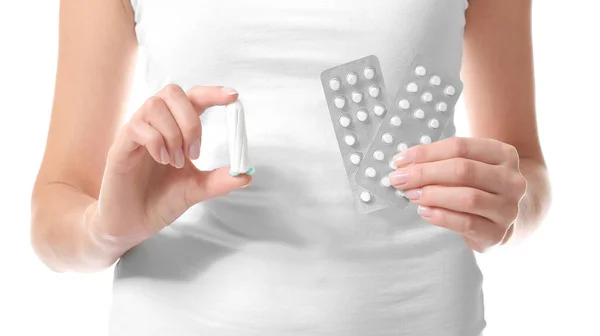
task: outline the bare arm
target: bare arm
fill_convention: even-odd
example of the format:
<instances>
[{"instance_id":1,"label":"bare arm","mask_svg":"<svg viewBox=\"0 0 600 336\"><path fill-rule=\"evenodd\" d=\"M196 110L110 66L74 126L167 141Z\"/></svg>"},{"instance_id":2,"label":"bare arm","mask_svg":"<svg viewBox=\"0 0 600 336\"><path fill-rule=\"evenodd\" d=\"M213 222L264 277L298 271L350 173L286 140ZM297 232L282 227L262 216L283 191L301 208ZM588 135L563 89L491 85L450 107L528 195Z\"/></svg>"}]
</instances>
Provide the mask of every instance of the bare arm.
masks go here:
<instances>
[{"instance_id":1,"label":"bare arm","mask_svg":"<svg viewBox=\"0 0 600 336\"><path fill-rule=\"evenodd\" d=\"M527 191L520 204L520 211L516 221L506 236L505 243L509 239L518 241L526 237L536 229L546 213L550 203L550 187L545 163L539 141L536 122L534 79L531 33L531 0L509 0L497 1L471 0L467 15L465 38L463 74L466 102L472 135L476 137L492 138L514 146L518 151L520 159L520 168L527 181Z\"/></svg>"},{"instance_id":2,"label":"bare arm","mask_svg":"<svg viewBox=\"0 0 600 336\"><path fill-rule=\"evenodd\" d=\"M68 269L91 270L109 266L119 257L121 251L111 251L109 246L100 246L86 226L87 209L92 209L98 196L108 150L113 142L123 116L129 90L131 75L137 48L131 7L118 0L92 0L83 2L74 0L62 0L60 8L59 52L54 101L45 154L34 188L32 199L32 244L39 257L54 271L64 271Z\"/></svg>"}]
</instances>

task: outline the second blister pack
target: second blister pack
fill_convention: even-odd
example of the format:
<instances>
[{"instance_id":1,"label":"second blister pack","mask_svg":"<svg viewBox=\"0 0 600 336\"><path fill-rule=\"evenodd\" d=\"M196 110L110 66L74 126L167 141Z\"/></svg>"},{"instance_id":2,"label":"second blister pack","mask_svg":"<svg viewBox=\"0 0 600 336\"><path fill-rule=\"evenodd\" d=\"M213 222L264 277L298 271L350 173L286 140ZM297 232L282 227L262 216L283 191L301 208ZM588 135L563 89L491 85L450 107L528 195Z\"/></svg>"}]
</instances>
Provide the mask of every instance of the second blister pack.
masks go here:
<instances>
[{"instance_id":1,"label":"second blister pack","mask_svg":"<svg viewBox=\"0 0 600 336\"><path fill-rule=\"evenodd\" d=\"M355 176L356 183L368 190L376 197L399 208L405 208L409 203L403 192L391 186L389 175L394 169L393 158L396 154L416 145L432 143L448 136L444 131L446 127L454 128L453 119L455 106L462 89L462 83L459 78L443 72L431 61L423 57L416 57L406 73L401 78L401 84L397 94L375 135L360 164Z\"/></svg>"}]
</instances>

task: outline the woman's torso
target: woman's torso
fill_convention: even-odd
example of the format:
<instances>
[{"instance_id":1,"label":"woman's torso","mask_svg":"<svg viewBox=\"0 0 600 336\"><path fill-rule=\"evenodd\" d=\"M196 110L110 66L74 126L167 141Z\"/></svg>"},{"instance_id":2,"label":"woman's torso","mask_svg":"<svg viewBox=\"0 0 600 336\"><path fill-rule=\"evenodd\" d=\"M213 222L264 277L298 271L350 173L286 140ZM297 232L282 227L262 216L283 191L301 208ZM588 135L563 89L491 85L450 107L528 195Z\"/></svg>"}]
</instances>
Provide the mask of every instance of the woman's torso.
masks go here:
<instances>
[{"instance_id":1,"label":"woman's torso","mask_svg":"<svg viewBox=\"0 0 600 336\"><path fill-rule=\"evenodd\" d=\"M321 87L321 71L372 54L379 57L389 92L397 91L401 71L417 53L424 54L442 68L459 77L466 0L325 0L283 1L133 0L138 38L145 54L145 76L152 92L174 82L186 89L199 85L222 85L236 88L244 102L251 162L257 171L250 187L195 206L169 227L124 255L116 267L110 335L263 335L435 335L478 336L484 326L480 274L472 252L457 235L421 221L412 206L413 218L400 223L397 210L385 210L362 216L356 211ZM215 107L202 115L203 129L202 154L197 166L206 170L228 164L225 112Z\"/></svg>"}]
</instances>

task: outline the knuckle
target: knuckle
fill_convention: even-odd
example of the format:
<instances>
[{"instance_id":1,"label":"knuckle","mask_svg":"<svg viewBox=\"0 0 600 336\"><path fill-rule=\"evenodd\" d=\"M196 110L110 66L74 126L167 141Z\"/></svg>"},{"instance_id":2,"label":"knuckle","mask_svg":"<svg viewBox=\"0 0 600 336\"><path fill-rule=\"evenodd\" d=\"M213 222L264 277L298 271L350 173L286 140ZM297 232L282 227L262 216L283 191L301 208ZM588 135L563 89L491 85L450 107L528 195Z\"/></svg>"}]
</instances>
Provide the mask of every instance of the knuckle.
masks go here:
<instances>
[{"instance_id":1,"label":"knuckle","mask_svg":"<svg viewBox=\"0 0 600 336\"><path fill-rule=\"evenodd\" d=\"M467 140L463 138L458 137L451 140L453 140L451 144L452 151L456 157L466 157L468 154L468 144Z\"/></svg>"},{"instance_id":2,"label":"knuckle","mask_svg":"<svg viewBox=\"0 0 600 336\"><path fill-rule=\"evenodd\" d=\"M411 158L413 162L423 162L425 161L426 153L425 146L413 146L415 147L410 147L407 151L409 152L405 154L410 158Z\"/></svg>"},{"instance_id":3,"label":"knuckle","mask_svg":"<svg viewBox=\"0 0 600 336\"><path fill-rule=\"evenodd\" d=\"M429 186L424 186L420 189L420 193L419 197L421 202L425 204L434 204L436 203L435 196L435 187Z\"/></svg>"},{"instance_id":4,"label":"knuckle","mask_svg":"<svg viewBox=\"0 0 600 336\"><path fill-rule=\"evenodd\" d=\"M474 217L472 216L465 216L463 220L462 227L462 233L465 234L470 234L474 232L476 224L476 221Z\"/></svg>"},{"instance_id":5,"label":"knuckle","mask_svg":"<svg viewBox=\"0 0 600 336\"><path fill-rule=\"evenodd\" d=\"M146 147L151 148L160 148L164 145L164 141L162 135L161 137L160 133L156 132L151 134L147 144L146 143Z\"/></svg>"},{"instance_id":6,"label":"knuckle","mask_svg":"<svg viewBox=\"0 0 600 336\"><path fill-rule=\"evenodd\" d=\"M173 98L177 97L183 92L182 88L178 85L174 84L169 84L165 86L162 91L168 97Z\"/></svg>"},{"instance_id":7,"label":"knuckle","mask_svg":"<svg viewBox=\"0 0 600 336\"><path fill-rule=\"evenodd\" d=\"M156 96L151 96L153 97L148 98L144 104L143 106L143 110L147 112L154 111L155 111L164 107L165 105L164 101L160 97Z\"/></svg>"},{"instance_id":8,"label":"knuckle","mask_svg":"<svg viewBox=\"0 0 600 336\"><path fill-rule=\"evenodd\" d=\"M169 132L169 134L164 136L168 145L171 150L179 148L183 145L182 139L180 135L176 132Z\"/></svg>"},{"instance_id":9,"label":"knuckle","mask_svg":"<svg viewBox=\"0 0 600 336\"><path fill-rule=\"evenodd\" d=\"M527 189L527 181L525 177L521 174L519 174L518 183L517 181L517 186L521 194L522 195L524 195L526 193Z\"/></svg>"},{"instance_id":10,"label":"knuckle","mask_svg":"<svg viewBox=\"0 0 600 336\"><path fill-rule=\"evenodd\" d=\"M466 160L457 160L455 166L455 174L456 178L460 181L467 182L472 180L473 178L473 167L472 163Z\"/></svg>"},{"instance_id":11,"label":"knuckle","mask_svg":"<svg viewBox=\"0 0 600 336\"><path fill-rule=\"evenodd\" d=\"M520 173L516 174L514 174L514 176L510 179L511 183L511 189L516 193L519 198L523 196L526 192L527 188L527 182L524 176Z\"/></svg>"},{"instance_id":12,"label":"knuckle","mask_svg":"<svg viewBox=\"0 0 600 336\"><path fill-rule=\"evenodd\" d=\"M131 139L135 138L136 133L135 126L132 121L128 122L122 127L122 131L125 136Z\"/></svg>"},{"instance_id":13,"label":"knuckle","mask_svg":"<svg viewBox=\"0 0 600 336\"><path fill-rule=\"evenodd\" d=\"M184 123L180 126L181 132L184 137L188 139L194 139L198 137L200 133L201 128L199 120L196 122L188 122Z\"/></svg>"},{"instance_id":14,"label":"knuckle","mask_svg":"<svg viewBox=\"0 0 600 336\"><path fill-rule=\"evenodd\" d=\"M474 190L467 192L460 197L460 201L465 210L470 210L475 209L481 205L481 195Z\"/></svg>"},{"instance_id":15,"label":"knuckle","mask_svg":"<svg viewBox=\"0 0 600 336\"><path fill-rule=\"evenodd\" d=\"M501 147L501 151L503 152L505 157L510 161L518 160L519 154L518 156L518 151L515 146L514 146L510 144L502 143Z\"/></svg>"},{"instance_id":16,"label":"knuckle","mask_svg":"<svg viewBox=\"0 0 600 336\"><path fill-rule=\"evenodd\" d=\"M425 178L426 174L425 170L422 165L415 165L410 168L409 176L410 175L412 181L423 181Z\"/></svg>"}]
</instances>

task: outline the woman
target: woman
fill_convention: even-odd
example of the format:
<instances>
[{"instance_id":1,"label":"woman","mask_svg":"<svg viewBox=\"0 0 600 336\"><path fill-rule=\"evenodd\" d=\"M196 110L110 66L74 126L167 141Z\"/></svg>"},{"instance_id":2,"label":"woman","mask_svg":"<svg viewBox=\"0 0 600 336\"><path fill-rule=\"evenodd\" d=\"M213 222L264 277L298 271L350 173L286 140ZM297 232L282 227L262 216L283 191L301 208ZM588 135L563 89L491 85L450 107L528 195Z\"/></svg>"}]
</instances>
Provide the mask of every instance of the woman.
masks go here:
<instances>
[{"instance_id":1,"label":"woman","mask_svg":"<svg viewBox=\"0 0 600 336\"><path fill-rule=\"evenodd\" d=\"M42 260L54 271L98 271L116 262L110 335L450 335L463 336L480 335L484 329L482 277L473 254L525 237L537 227L549 204L549 183L536 129L530 26L530 1L436 0L380 0L368 2L332 0L276 1L210 1L92 0L86 2L61 0L59 58L54 104L46 151L33 194L32 244ZM372 54L379 56L389 89L400 86L398 73L419 53L456 77L462 72L472 138L450 138L399 153L391 183L413 201L413 219L400 221L401 210L386 209L362 216L356 211L318 79L322 70ZM230 176L227 166L227 131L222 107L240 98L244 101L251 159L257 173ZM138 46L146 60L145 77L154 93L121 128Z\"/></svg>"}]
</instances>

